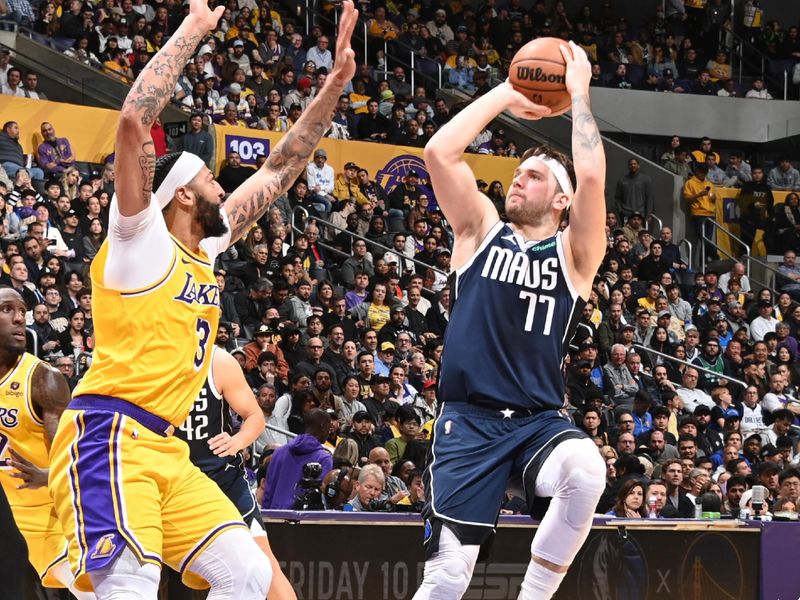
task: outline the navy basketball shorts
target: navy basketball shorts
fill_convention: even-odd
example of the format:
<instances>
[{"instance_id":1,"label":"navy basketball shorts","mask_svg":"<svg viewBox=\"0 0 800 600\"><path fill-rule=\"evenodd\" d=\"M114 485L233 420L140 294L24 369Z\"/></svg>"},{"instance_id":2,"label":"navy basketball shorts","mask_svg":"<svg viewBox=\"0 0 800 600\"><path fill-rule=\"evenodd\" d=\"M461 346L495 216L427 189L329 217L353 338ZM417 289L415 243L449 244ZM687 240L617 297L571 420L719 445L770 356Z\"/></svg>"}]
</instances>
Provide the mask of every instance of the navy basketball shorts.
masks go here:
<instances>
[{"instance_id":1,"label":"navy basketball shorts","mask_svg":"<svg viewBox=\"0 0 800 600\"><path fill-rule=\"evenodd\" d=\"M264 523L254 495L244 474L239 468L231 468L207 474L220 488L239 511L248 527L252 527L254 520L264 529Z\"/></svg>"},{"instance_id":2,"label":"navy basketball shorts","mask_svg":"<svg viewBox=\"0 0 800 600\"><path fill-rule=\"evenodd\" d=\"M427 502L423 514L426 520L426 545L429 554L436 551L441 522L445 523L463 544L484 544L493 532L511 475L521 475L528 497L526 501L532 517L540 520L549 503L549 498L537 498L533 492L536 478L543 463L557 445L567 439L582 438L587 436L556 410L545 410L529 415L504 416L511 413L458 402L445 403L435 425L429 467L426 473Z\"/></svg>"}]
</instances>

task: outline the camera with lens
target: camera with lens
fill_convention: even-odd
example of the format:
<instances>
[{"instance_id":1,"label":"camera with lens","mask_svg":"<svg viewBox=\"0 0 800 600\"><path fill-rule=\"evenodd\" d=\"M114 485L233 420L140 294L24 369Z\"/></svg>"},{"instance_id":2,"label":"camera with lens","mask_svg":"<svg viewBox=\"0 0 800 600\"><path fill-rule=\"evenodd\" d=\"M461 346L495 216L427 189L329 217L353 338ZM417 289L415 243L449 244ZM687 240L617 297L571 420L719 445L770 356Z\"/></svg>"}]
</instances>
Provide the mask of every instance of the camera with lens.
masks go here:
<instances>
[{"instance_id":1,"label":"camera with lens","mask_svg":"<svg viewBox=\"0 0 800 600\"><path fill-rule=\"evenodd\" d=\"M320 477L322 473L322 465L317 462L304 464L302 477L296 485L294 494L295 498L293 509L303 511L320 511L325 510L322 495L320 488L322 483Z\"/></svg>"},{"instance_id":2,"label":"camera with lens","mask_svg":"<svg viewBox=\"0 0 800 600\"><path fill-rule=\"evenodd\" d=\"M374 499L369 502L369 512L393 512L393 505L387 497L386 499Z\"/></svg>"}]
</instances>

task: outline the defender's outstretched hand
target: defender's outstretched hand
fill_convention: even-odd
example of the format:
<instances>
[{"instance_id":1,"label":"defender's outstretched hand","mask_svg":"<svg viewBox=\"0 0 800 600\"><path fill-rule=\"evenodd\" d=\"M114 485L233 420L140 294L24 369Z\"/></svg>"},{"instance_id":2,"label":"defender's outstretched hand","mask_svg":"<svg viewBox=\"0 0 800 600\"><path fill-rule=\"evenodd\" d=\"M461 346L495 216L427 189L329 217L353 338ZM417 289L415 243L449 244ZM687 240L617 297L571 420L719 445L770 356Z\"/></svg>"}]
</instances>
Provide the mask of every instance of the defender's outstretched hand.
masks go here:
<instances>
[{"instance_id":1,"label":"defender's outstretched hand","mask_svg":"<svg viewBox=\"0 0 800 600\"><path fill-rule=\"evenodd\" d=\"M565 82L566 88L572 98L579 95L588 93L591 76L591 64L585 51L576 44L570 41L568 46L565 44L561 45L560 49L566 64L566 78Z\"/></svg>"},{"instance_id":2,"label":"defender's outstretched hand","mask_svg":"<svg viewBox=\"0 0 800 600\"><path fill-rule=\"evenodd\" d=\"M545 106L537 104L532 101L523 94L515 89L507 79L490 93L501 95L505 103L506 109L517 117L529 120L537 120L550 115L551 109Z\"/></svg>"},{"instance_id":3,"label":"defender's outstretched hand","mask_svg":"<svg viewBox=\"0 0 800 600\"><path fill-rule=\"evenodd\" d=\"M190 15L196 20L197 24L203 27L206 31L210 31L216 28L218 22L224 11L225 6L221 5L212 10L208 5L208 0L190 0Z\"/></svg>"},{"instance_id":4,"label":"defender's outstretched hand","mask_svg":"<svg viewBox=\"0 0 800 600\"><path fill-rule=\"evenodd\" d=\"M355 53L351 46L351 37L358 20L358 12L354 6L353 0L344 0L342 4L342 10L339 22L339 29L336 41L336 49L334 67L330 75L342 85L346 85L354 76L356 67L355 62Z\"/></svg>"}]
</instances>

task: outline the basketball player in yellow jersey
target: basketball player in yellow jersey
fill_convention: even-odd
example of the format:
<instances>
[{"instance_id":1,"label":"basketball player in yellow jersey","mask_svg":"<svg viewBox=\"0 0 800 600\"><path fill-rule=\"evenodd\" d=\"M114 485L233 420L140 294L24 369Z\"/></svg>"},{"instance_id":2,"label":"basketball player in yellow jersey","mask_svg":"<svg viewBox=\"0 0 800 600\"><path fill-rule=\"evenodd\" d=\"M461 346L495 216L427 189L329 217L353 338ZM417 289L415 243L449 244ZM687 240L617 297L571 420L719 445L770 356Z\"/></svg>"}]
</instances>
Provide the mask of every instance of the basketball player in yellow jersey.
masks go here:
<instances>
[{"instance_id":1,"label":"basketball player in yellow jersey","mask_svg":"<svg viewBox=\"0 0 800 600\"><path fill-rule=\"evenodd\" d=\"M169 40L140 73L122 106L116 141L116 193L110 205L108 236L92 264L95 347L92 366L73 394L73 400L61 418L51 454L50 489L69 544L70 560L80 589L94 589L100 598L155 598L161 562L179 571L188 587L211 588L208 598L264 599L271 582L271 568L234 507L217 486L190 463L186 444L171 435L184 421L206 377L219 318L219 291L211 267L217 255L242 237L303 171L320 137L328 129L338 97L355 72L354 54L349 41L358 17L351 0L343 1L335 66L312 103L272 151L265 164L223 202L223 191L203 162L190 153L168 155L156 161L150 128L170 98L180 74L202 39L215 28L224 7L211 11L204 0L190 0L189 12Z\"/></svg>"},{"instance_id":2,"label":"basketball player in yellow jersey","mask_svg":"<svg viewBox=\"0 0 800 600\"><path fill-rule=\"evenodd\" d=\"M73 579L67 560L67 543L55 513L54 506L47 489L48 455L60 415L69 402L69 388L62 374L26 352L25 319L26 306L20 295L11 288L0 288L0 482L7 497L17 526L27 543L30 561L46 587L70 587ZM93 594L73 591L80 599L94 598Z\"/></svg>"}]
</instances>

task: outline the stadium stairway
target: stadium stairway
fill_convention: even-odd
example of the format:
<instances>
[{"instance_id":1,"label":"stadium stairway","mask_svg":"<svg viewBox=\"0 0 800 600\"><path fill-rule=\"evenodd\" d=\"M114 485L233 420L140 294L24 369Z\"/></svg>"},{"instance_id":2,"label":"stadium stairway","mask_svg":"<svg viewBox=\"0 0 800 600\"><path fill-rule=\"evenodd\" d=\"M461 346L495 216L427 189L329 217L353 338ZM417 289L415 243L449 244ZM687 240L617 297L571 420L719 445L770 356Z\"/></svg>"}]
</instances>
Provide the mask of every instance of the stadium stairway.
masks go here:
<instances>
[{"instance_id":1,"label":"stadium stairway","mask_svg":"<svg viewBox=\"0 0 800 600\"><path fill-rule=\"evenodd\" d=\"M32 70L39 74L39 89L51 99L68 103L105 108L119 109L130 88L127 84L112 76L74 60L60 52L50 40L9 22L1 22L0 27L0 47L11 49L13 55L12 64L24 70ZM184 122L188 120L188 115L176 107L168 106L162 114L162 122Z\"/></svg>"}]
</instances>

